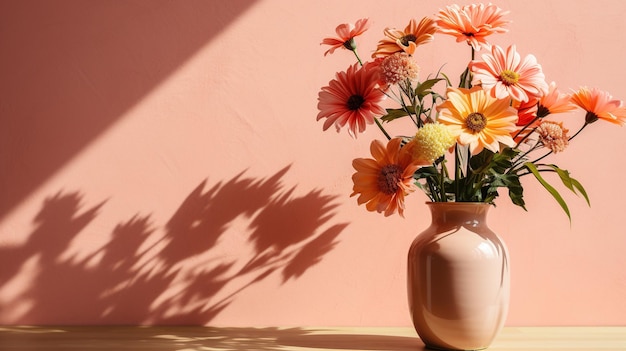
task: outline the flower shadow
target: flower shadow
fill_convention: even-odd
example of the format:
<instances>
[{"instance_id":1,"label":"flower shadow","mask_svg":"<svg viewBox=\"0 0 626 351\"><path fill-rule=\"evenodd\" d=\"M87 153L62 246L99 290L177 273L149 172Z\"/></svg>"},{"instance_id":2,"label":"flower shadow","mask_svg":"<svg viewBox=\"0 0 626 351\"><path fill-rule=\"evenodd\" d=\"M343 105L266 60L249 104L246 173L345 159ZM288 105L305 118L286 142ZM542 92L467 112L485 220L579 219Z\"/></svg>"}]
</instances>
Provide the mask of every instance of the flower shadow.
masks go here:
<instances>
[{"instance_id":1,"label":"flower shadow","mask_svg":"<svg viewBox=\"0 0 626 351\"><path fill-rule=\"evenodd\" d=\"M247 289L274 274L280 275L283 284L299 278L315 265L338 244L338 237L347 223L332 223L336 206L334 196L325 195L319 190L312 190L303 195L296 195L296 187L284 190L283 179L289 166L266 178L247 177L243 172L229 180L208 187L205 179L188 194L164 225L159 225L153 216L137 213L115 225L104 244L91 251L75 244L102 235L96 225L90 226L106 202L91 206L84 205L84 196L78 192L61 192L46 199L34 220L34 229L23 244L12 246L0 246L0 280L7 289L28 269L31 281L14 292L13 298L0 303L0 308L12 311L2 318L3 324L54 324L58 325L93 324L206 325L223 312ZM224 244L249 247L248 254L224 255ZM21 308L8 308L12 303L23 303Z\"/></svg>"}]
</instances>

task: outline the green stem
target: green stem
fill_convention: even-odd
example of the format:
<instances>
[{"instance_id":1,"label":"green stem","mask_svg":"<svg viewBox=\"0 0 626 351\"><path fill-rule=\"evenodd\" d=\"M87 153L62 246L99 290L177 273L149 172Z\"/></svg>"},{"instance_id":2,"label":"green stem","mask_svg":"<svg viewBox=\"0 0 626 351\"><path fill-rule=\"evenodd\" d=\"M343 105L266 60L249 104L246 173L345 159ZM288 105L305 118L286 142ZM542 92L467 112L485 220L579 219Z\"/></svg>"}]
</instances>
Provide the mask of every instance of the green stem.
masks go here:
<instances>
[{"instance_id":1,"label":"green stem","mask_svg":"<svg viewBox=\"0 0 626 351\"><path fill-rule=\"evenodd\" d=\"M459 145L456 145L455 150L455 158L454 156L455 162L455 201L458 201L460 196L460 187L461 173L460 166L459 149Z\"/></svg>"},{"instance_id":2,"label":"green stem","mask_svg":"<svg viewBox=\"0 0 626 351\"><path fill-rule=\"evenodd\" d=\"M381 131L385 136L388 139L386 140L391 140L391 137L384 128L378 118L374 118L374 120Z\"/></svg>"},{"instance_id":3,"label":"green stem","mask_svg":"<svg viewBox=\"0 0 626 351\"><path fill-rule=\"evenodd\" d=\"M585 127L591 123L584 122L586 123L573 135L573 136L568 139L568 140L572 140L574 138L579 134L580 134Z\"/></svg>"},{"instance_id":4,"label":"green stem","mask_svg":"<svg viewBox=\"0 0 626 351\"><path fill-rule=\"evenodd\" d=\"M535 164L543 159L553 153L553 152L551 149L549 152L531 162L531 163ZM582 130L590 123L586 123L571 137L567 139L570 140L571 140L583 131ZM522 158L535 149L537 148L535 147L533 147L533 148L521 155L520 159Z\"/></svg>"},{"instance_id":5,"label":"green stem","mask_svg":"<svg viewBox=\"0 0 626 351\"><path fill-rule=\"evenodd\" d=\"M363 63L358 54L356 48L355 48L351 50L354 54L357 60L361 67L362 65L363 67Z\"/></svg>"}]
</instances>

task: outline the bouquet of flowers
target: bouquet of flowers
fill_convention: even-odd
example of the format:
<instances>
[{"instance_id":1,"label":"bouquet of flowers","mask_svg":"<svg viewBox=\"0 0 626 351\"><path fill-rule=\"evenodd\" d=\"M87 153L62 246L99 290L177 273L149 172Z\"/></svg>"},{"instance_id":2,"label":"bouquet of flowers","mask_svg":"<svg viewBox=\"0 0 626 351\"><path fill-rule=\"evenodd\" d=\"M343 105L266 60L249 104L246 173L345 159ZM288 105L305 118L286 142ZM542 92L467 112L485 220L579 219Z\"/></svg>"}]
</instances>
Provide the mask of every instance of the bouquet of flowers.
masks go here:
<instances>
[{"instance_id":1,"label":"bouquet of flowers","mask_svg":"<svg viewBox=\"0 0 626 351\"><path fill-rule=\"evenodd\" d=\"M506 188L512 203L526 209L520 179L530 174L551 194L570 218L569 209L560 193L541 176L543 172L555 172L566 188L589 199L582 185L565 170L554 164L542 162L546 156L564 151L571 140L589 125L600 120L620 125L626 122L626 107L607 92L594 88L583 87L563 94L554 82L547 83L541 66L533 54L522 57L514 45L504 48L488 43L487 37L508 31L505 11L492 4L475 4L464 6L452 5L441 9L433 18L425 17L418 22L414 19L402 30L387 27L369 61L361 61L355 39L368 30L368 18L336 26L337 37L324 38L321 44L330 46L324 55L331 54L337 49L346 49L354 54L357 62L339 73L319 92L317 120L324 120L323 130L335 126L338 132L344 128L353 139L371 125L377 125L387 141L373 140L371 144L372 158L353 159L353 196L358 195L357 203L387 216L396 212L403 216L405 196L421 188L433 202L484 202L493 204L500 188ZM460 43L466 43L472 56L456 85L441 69L420 80L418 65L414 58L415 52L440 34L451 35ZM581 109L585 116L577 132L571 135L562 122L549 119L552 115ZM384 127L389 123L408 118L416 128L410 135L391 136ZM394 109L385 106L387 98L398 104Z\"/></svg>"}]
</instances>

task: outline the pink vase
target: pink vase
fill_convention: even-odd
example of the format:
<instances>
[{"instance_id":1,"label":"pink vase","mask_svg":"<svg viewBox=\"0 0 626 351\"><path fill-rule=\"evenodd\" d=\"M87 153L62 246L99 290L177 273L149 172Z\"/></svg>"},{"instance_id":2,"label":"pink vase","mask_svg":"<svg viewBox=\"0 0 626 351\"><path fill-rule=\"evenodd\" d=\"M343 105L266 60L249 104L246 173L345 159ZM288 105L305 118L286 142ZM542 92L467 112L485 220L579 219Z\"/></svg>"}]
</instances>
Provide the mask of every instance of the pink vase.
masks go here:
<instances>
[{"instance_id":1,"label":"pink vase","mask_svg":"<svg viewBox=\"0 0 626 351\"><path fill-rule=\"evenodd\" d=\"M409 305L414 326L419 336L428 348L444 350L477 350L487 348L503 327L508 312L510 275L507 248L497 235L487 226L486 219L490 205L485 203L443 202L427 203L431 213L431 225L416 237L411 246L408 256L408 293Z\"/></svg>"}]
</instances>

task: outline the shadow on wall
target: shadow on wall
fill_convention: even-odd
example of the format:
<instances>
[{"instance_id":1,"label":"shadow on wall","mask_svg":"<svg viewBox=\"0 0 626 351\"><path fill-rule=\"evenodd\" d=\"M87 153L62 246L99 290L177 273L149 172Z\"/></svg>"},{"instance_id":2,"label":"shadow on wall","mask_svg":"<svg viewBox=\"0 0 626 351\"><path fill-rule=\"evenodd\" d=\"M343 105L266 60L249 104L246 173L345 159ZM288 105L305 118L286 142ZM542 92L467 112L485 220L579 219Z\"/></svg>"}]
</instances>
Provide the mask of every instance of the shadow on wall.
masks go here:
<instances>
[{"instance_id":1,"label":"shadow on wall","mask_svg":"<svg viewBox=\"0 0 626 351\"><path fill-rule=\"evenodd\" d=\"M105 202L85 209L79 192L61 192L45 200L39 213L34 220L35 227L25 243L19 246L0 248L0 288L11 289L25 268L32 277L24 289L11 300L3 296L0 307L4 311L1 324L127 324L206 324L231 304L239 294L251 286L273 274L280 274L282 283L298 278L319 261L338 243L337 237L348 224L332 224L335 197L313 190L302 196L293 195L295 188L284 189L281 179L290 168L286 167L269 178L259 179L245 177L243 172L227 182L221 182L207 189L207 181L202 182L185 199L163 228L153 225L150 216L136 215L115 227L107 244L86 257L68 253L72 242L80 239L81 233L98 214ZM249 255L242 255L239 247L233 255L224 254L229 250L219 247L224 242L233 245L250 247ZM242 216L248 218L248 227L230 231L232 221Z\"/></svg>"},{"instance_id":2,"label":"shadow on wall","mask_svg":"<svg viewBox=\"0 0 626 351\"><path fill-rule=\"evenodd\" d=\"M214 1L196 0L183 1L157 0L112 1L104 0L59 0L55 1L9 0L0 2L0 42L2 46L0 57L0 86L2 126L0 130L0 219L90 142L109 127L130 108L198 50L209 42L239 16L255 4L256 0Z\"/></svg>"}]
</instances>

